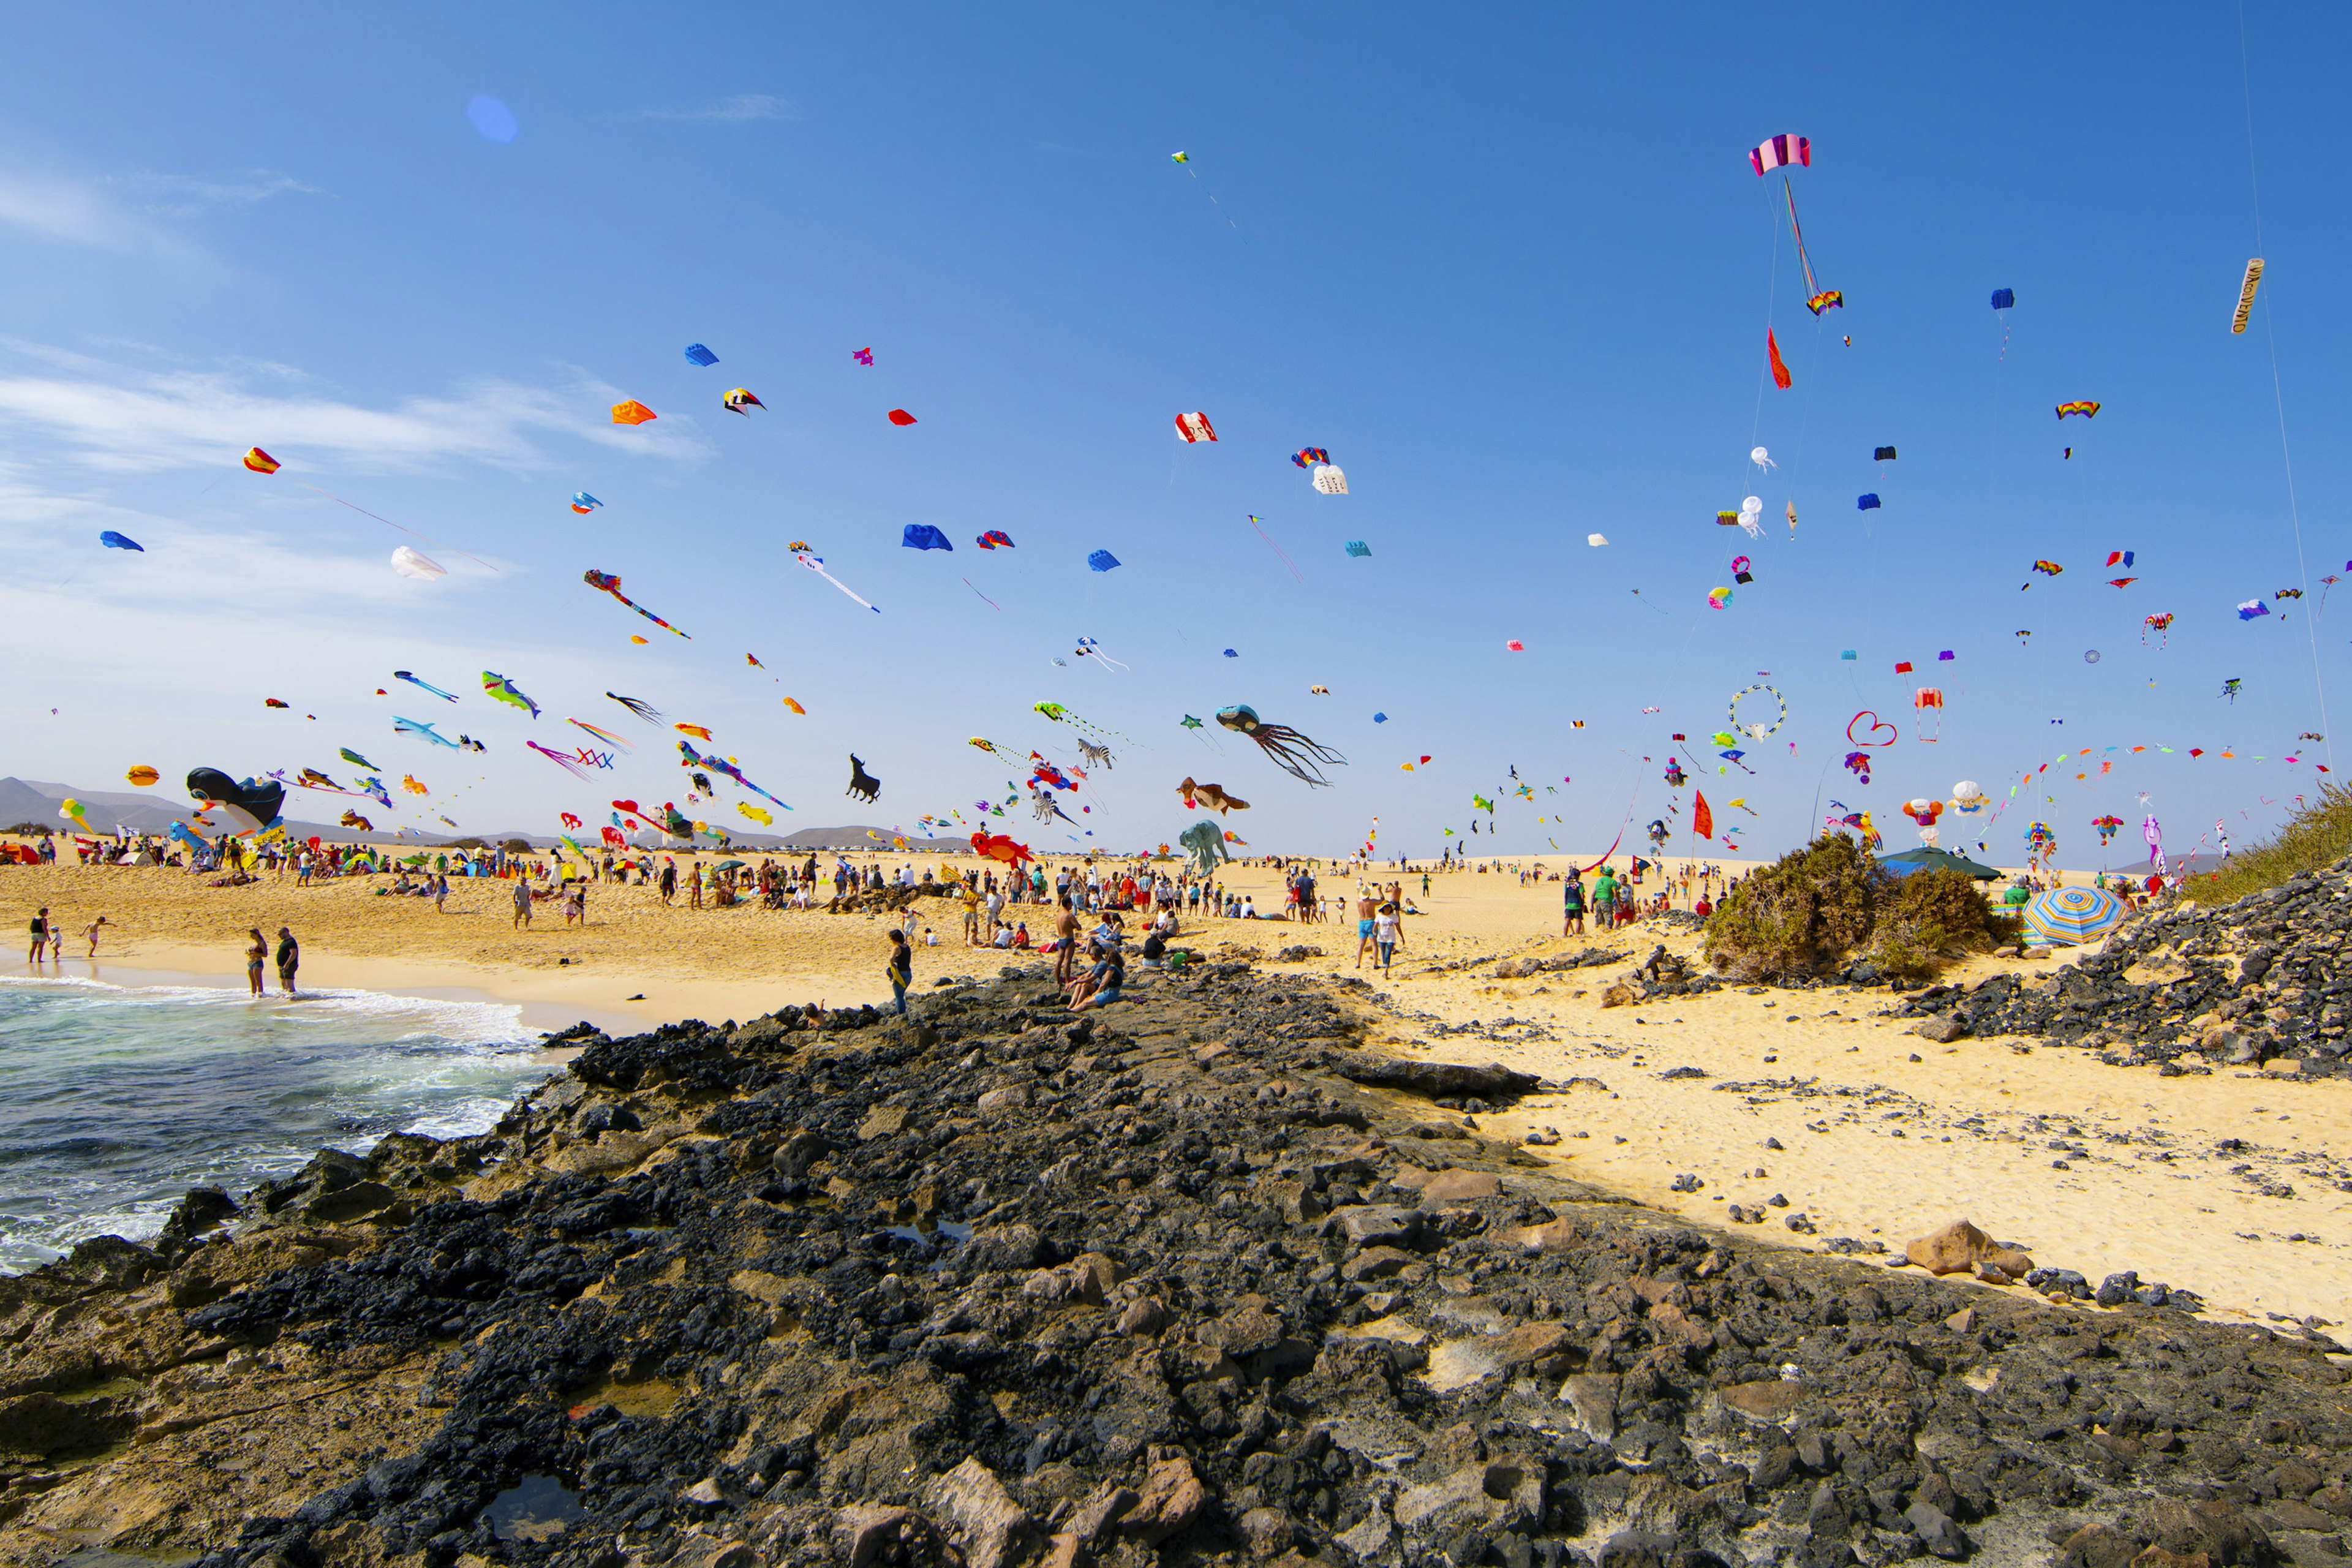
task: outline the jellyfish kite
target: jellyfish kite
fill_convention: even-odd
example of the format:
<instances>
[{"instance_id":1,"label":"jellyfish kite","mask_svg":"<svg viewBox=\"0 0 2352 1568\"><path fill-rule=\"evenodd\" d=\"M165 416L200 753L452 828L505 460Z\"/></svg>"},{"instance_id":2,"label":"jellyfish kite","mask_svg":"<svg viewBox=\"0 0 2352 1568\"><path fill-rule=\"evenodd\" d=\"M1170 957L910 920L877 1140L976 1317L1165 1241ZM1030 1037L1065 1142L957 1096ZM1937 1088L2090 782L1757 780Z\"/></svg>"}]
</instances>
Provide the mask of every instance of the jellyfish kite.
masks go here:
<instances>
[{"instance_id":1,"label":"jellyfish kite","mask_svg":"<svg viewBox=\"0 0 2352 1568\"><path fill-rule=\"evenodd\" d=\"M1330 781L1322 776L1318 764L1345 764L1345 758L1289 726L1266 723L1246 704L1221 709L1215 716L1221 726L1255 741L1276 765L1310 786L1328 786Z\"/></svg>"},{"instance_id":2,"label":"jellyfish kite","mask_svg":"<svg viewBox=\"0 0 2352 1568\"><path fill-rule=\"evenodd\" d=\"M628 710L635 716L658 729L663 716L662 712L649 704L635 699L607 691L604 694Z\"/></svg>"}]
</instances>

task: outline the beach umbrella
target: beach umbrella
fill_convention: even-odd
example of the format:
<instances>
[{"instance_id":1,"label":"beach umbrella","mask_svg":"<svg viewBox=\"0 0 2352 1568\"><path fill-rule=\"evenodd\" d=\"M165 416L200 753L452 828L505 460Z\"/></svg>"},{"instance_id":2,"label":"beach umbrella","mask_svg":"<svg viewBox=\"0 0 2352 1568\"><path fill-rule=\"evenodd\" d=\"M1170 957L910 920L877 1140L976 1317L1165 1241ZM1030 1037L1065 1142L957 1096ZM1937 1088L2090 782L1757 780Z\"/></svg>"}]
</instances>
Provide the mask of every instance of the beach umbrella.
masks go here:
<instances>
[{"instance_id":1,"label":"beach umbrella","mask_svg":"<svg viewBox=\"0 0 2352 1568\"><path fill-rule=\"evenodd\" d=\"M2066 887L2038 893L2022 910L2028 941L2043 945L2084 944L2102 937L2120 923L2126 911L2122 901L2114 894L2094 888Z\"/></svg>"}]
</instances>

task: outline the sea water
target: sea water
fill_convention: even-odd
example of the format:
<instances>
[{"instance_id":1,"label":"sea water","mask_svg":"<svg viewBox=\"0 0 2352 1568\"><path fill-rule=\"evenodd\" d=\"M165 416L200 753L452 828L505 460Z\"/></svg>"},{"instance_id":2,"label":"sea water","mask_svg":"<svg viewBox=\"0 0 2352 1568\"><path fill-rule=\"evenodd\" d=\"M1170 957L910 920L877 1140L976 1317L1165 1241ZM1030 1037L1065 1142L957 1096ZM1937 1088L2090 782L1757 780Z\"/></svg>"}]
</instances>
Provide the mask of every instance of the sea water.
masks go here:
<instances>
[{"instance_id":1,"label":"sea water","mask_svg":"<svg viewBox=\"0 0 2352 1568\"><path fill-rule=\"evenodd\" d=\"M138 1240L154 1235L191 1185L219 1185L238 1196L258 1182L295 1172L325 1144L359 1153L393 1131L451 1137L487 1131L522 1089L554 1071L516 1006L326 990L258 1001L243 992L193 986L122 986L70 979L0 979L0 1272L18 1272L51 1259L85 1237L110 1233Z\"/></svg>"}]
</instances>

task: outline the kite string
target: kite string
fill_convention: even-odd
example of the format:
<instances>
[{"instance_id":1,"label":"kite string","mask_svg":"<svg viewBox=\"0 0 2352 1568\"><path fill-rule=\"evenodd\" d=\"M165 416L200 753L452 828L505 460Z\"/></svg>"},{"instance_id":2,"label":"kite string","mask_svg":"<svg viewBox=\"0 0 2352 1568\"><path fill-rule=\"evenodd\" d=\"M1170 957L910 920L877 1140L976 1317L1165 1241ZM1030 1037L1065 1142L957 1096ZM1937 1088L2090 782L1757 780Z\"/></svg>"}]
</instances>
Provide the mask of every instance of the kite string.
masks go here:
<instances>
[{"instance_id":1,"label":"kite string","mask_svg":"<svg viewBox=\"0 0 2352 1568\"><path fill-rule=\"evenodd\" d=\"M393 521L320 488L297 480L298 485L313 492L435 546L446 549L495 573L498 569L479 558L448 545L444 544L404 526Z\"/></svg>"},{"instance_id":2,"label":"kite string","mask_svg":"<svg viewBox=\"0 0 2352 1568\"><path fill-rule=\"evenodd\" d=\"M2276 281L2263 313L2273 381L2274 400L2282 443L2283 466L2298 560L2299 588L2307 594L2308 577L2294 486L2275 341L2274 307ZM2242 89L2248 143L2250 191L2259 255L2264 247L2261 215L2253 121L2252 111L2249 55L2245 33L2243 0L2240 0L2238 10ZM2324 681L2316 642L2315 618L2306 614L2306 625L2323 731L2333 733L2326 714ZM2332 771L2334 759L2331 741L2326 743Z\"/></svg>"},{"instance_id":3,"label":"kite string","mask_svg":"<svg viewBox=\"0 0 2352 1568\"><path fill-rule=\"evenodd\" d=\"M1780 218L1770 201L1768 184L1764 188L1764 195L1772 227L1773 240L1768 282L1767 317L1768 339L1770 332L1773 310L1777 299L1777 268ZM1750 449L1758 443L1757 438L1760 433L1760 416L1769 369L1769 355L1766 363L1759 367L1755 407L1751 424ZM1744 491L1748 465L1742 464L1742 488Z\"/></svg>"}]
</instances>

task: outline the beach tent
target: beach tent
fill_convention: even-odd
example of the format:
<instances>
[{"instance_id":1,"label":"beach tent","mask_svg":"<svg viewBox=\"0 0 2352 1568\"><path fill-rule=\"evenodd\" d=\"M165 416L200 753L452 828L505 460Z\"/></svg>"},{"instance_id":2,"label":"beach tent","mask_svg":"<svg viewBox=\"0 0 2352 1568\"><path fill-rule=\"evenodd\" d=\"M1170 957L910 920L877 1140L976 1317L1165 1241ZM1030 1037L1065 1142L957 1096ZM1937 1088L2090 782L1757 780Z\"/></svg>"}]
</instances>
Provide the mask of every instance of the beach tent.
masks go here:
<instances>
[{"instance_id":1,"label":"beach tent","mask_svg":"<svg viewBox=\"0 0 2352 1568\"><path fill-rule=\"evenodd\" d=\"M2037 893L2022 910L2028 942L2042 945L2085 944L2100 939L2122 921L2126 907L2115 894L2093 888L2067 887Z\"/></svg>"},{"instance_id":2,"label":"beach tent","mask_svg":"<svg viewBox=\"0 0 2352 1568\"><path fill-rule=\"evenodd\" d=\"M1891 873L1898 877L1906 877L1919 870L1935 869L1951 869L1962 871L1979 880L1997 880L2001 873L1955 854L1937 848L1924 847L1882 858L1881 864Z\"/></svg>"}]
</instances>

